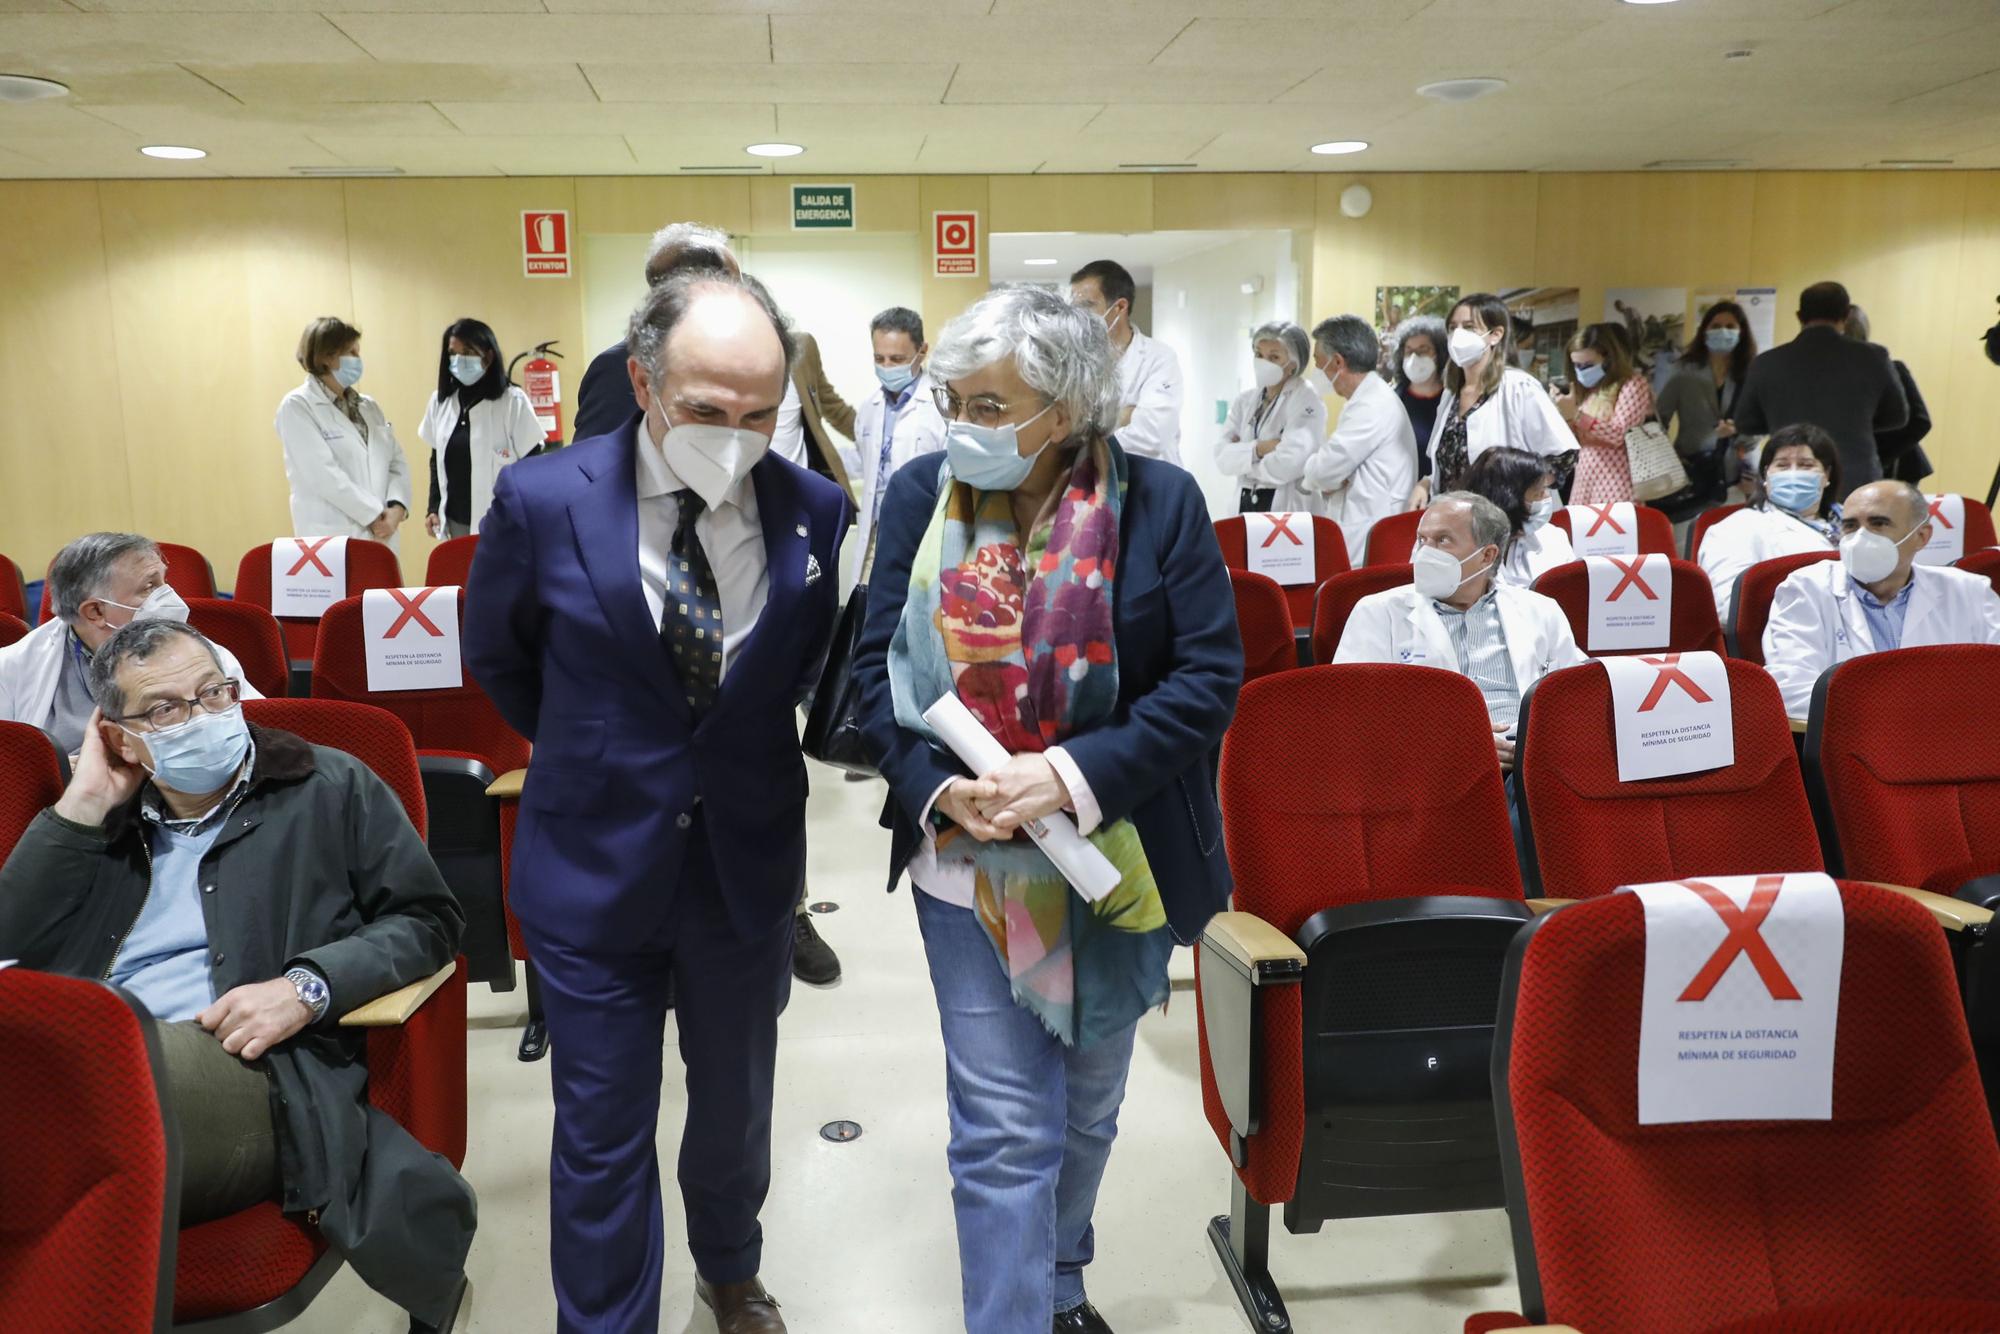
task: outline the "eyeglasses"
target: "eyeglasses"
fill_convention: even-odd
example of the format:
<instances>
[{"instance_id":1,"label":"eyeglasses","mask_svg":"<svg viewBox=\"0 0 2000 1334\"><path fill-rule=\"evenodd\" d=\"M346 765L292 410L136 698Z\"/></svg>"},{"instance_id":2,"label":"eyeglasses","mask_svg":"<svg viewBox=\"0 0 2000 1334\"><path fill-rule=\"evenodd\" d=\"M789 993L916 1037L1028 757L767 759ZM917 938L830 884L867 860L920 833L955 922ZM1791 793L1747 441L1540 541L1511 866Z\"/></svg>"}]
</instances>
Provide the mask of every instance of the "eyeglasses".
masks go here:
<instances>
[{"instance_id":1,"label":"eyeglasses","mask_svg":"<svg viewBox=\"0 0 2000 1334\"><path fill-rule=\"evenodd\" d=\"M163 732L187 724L194 716L195 706L210 714L223 714L240 703L240 683L235 679L228 679L202 688L194 699L172 699L159 701L141 713L121 716L112 720L118 722L144 720L151 732Z\"/></svg>"},{"instance_id":2,"label":"eyeglasses","mask_svg":"<svg viewBox=\"0 0 2000 1334\"><path fill-rule=\"evenodd\" d=\"M936 406L947 422L965 420L982 427L997 427L1005 422L1014 406L989 395L980 395L968 400L962 399L946 386L935 386L932 391Z\"/></svg>"}]
</instances>

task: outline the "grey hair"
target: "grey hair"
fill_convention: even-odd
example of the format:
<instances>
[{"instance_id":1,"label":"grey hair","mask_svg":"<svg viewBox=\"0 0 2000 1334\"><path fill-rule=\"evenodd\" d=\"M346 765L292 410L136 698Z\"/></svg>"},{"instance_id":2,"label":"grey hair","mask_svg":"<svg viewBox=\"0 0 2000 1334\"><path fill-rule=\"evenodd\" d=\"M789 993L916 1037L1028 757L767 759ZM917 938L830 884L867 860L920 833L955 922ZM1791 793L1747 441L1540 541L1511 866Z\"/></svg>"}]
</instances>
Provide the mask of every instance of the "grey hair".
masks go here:
<instances>
[{"instance_id":1,"label":"grey hair","mask_svg":"<svg viewBox=\"0 0 2000 1334\"><path fill-rule=\"evenodd\" d=\"M1011 356L1022 379L1048 402L1062 404L1074 424L1104 432L1115 426L1120 401L1116 364L1104 322L1090 311L1076 307L1047 289L1021 284L996 286L944 327L929 359L933 380L942 383L957 379Z\"/></svg>"},{"instance_id":2,"label":"grey hair","mask_svg":"<svg viewBox=\"0 0 2000 1334\"><path fill-rule=\"evenodd\" d=\"M1448 337L1445 321L1436 315L1420 314L1406 318L1389 334L1386 350L1398 384L1408 384L1408 378L1401 365L1404 358L1404 346L1410 337L1419 335L1427 337L1431 340L1440 375L1446 364Z\"/></svg>"},{"instance_id":3,"label":"grey hair","mask_svg":"<svg viewBox=\"0 0 2000 1334\"><path fill-rule=\"evenodd\" d=\"M1271 321L1257 328L1251 335L1251 346L1254 354L1257 343L1265 341L1276 341L1285 347L1292 361L1292 374L1302 373L1310 363L1310 347L1307 333L1298 324L1286 321Z\"/></svg>"},{"instance_id":4,"label":"grey hair","mask_svg":"<svg viewBox=\"0 0 2000 1334\"><path fill-rule=\"evenodd\" d=\"M1380 357L1380 345L1374 331L1367 321L1357 315L1345 314L1324 320L1313 329L1312 338L1317 348L1326 353L1341 356L1350 371L1367 372L1375 370Z\"/></svg>"},{"instance_id":5,"label":"grey hair","mask_svg":"<svg viewBox=\"0 0 2000 1334\"><path fill-rule=\"evenodd\" d=\"M89 677L90 693L108 720L125 715L126 699L118 678L118 670L127 662L145 662L173 642L185 639L199 644L208 653L218 672L225 670L213 644L198 631L183 622L161 619L131 622L117 630L92 656Z\"/></svg>"},{"instance_id":6,"label":"grey hair","mask_svg":"<svg viewBox=\"0 0 2000 1334\"><path fill-rule=\"evenodd\" d=\"M62 549L49 569L48 580L53 610L63 620L73 623L79 618L82 604L98 596L119 562L136 553L156 557L159 553L156 542L137 533L97 532L78 538Z\"/></svg>"},{"instance_id":7,"label":"grey hair","mask_svg":"<svg viewBox=\"0 0 2000 1334\"><path fill-rule=\"evenodd\" d=\"M1451 502L1461 503L1469 509L1469 520L1473 538L1479 547L1494 546L1504 553L1512 534L1512 525L1506 513L1493 501L1484 495L1467 491L1452 491L1441 494L1432 501L1433 506Z\"/></svg>"},{"instance_id":8,"label":"grey hair","mask_svg":"<svg viewBox=\"0 0 2000 1334\"><path fill-rule=\"evenodd\" d=\"M738 272L738 263L731 248L729 235L720 229L700 222L681 221L669 224L655 233L649 245L645 265L645 275L649 285L655 285L677 272L687 269L719 269L731 272Z\"/></svg>"},{"instance_id":9,"label":"grey hair","mask_svg":"<svg viewBox=\"0 0 2000 1334\"><path fill-rule=\"evenodd\" d=\"M701 295L717 290L737 291L749 294L766 314L783 347L787 378L797 357L797 343L788 318L780 311L764 286L754 277L713 269L678 271L650 289L634 313L628 327L626 346L629 355L646 367L649 383L656 391L665 379L664 349L672 333Z\"/></svg>"},{"instance_id":10,"label":"grey hair","mask_svg":"<svg viewBox=\"0 0 2000 1334\"><path fill-rule=\"evenodd\" d=\"M1850 307L1843 330L1849 338L1865 343L1871 341L1872 324L1865 310L1860 305L1856 304Z\"/></svg>"}]
</instances>

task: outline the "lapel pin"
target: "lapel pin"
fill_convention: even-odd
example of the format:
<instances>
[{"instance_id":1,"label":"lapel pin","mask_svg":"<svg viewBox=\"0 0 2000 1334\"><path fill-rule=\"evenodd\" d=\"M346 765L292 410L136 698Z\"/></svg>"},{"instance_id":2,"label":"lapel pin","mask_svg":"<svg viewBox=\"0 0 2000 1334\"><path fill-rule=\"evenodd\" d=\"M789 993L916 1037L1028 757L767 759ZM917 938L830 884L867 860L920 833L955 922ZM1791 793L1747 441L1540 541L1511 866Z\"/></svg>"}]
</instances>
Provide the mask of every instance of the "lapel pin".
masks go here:
<instances>
[{"instance_id":1,"label":"lapel pin","mask_svg":"<svg viewBox=\"0 0 2000 1334\"><path fill-rule=\"evenodd\" d=\"M795 530L798 536L803 538L809 536L808 526L802 523L795 526Z\"/></svg>"}]
</instances>

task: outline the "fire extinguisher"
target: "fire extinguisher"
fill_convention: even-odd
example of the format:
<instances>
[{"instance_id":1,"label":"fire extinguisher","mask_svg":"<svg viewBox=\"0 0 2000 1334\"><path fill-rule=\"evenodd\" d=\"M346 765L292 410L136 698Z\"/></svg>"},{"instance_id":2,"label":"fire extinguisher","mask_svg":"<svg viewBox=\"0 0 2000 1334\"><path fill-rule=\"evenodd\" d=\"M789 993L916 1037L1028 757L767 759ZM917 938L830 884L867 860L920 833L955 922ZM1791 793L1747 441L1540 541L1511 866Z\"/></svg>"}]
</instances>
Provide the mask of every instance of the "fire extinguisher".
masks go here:
<instances>
[{"instance_id":1,"label":"fire extinguisher","mask_svg":"<svg viewBox=\"0 0 2000 1334\"><path fill-rule=\"evenodd\" d=\"M555 350L556 339L535 345L533 358L523 367L522 387L545 434L542 450L546 451L561 447L563 435L563 421L559 370L550 357L562 358L563 354Z\"/></svg>"}]
</instances>

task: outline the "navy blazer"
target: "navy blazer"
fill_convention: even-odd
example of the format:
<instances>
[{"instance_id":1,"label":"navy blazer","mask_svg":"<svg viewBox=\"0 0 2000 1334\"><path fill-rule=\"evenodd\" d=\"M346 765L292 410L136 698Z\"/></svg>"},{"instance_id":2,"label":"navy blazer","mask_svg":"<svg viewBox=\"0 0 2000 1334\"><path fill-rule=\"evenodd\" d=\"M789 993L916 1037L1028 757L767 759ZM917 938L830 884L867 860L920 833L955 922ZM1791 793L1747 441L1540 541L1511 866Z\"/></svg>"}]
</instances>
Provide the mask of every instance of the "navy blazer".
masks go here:
<instances>
[{"instance_id":1,"label":"navy blazer","mask_svg":"<svg viewBox=\"0 0 2000 1334\"><path fill-rule=\"evenodd\" d=\"M659 928L672 900L698 803L733 925L747 937L783 924L794 909L804 878L806 778L794 706L816 683L836 621L839 549L849 521L847 497L834 484L769 453L751 471L769 565L769 599L750 636L731 660L716 704L697 723L646 602L639 572L635 417L619 431L501 471L468 581L462 648L465 665L510 725L535 743L512 849L510 904L537 931L585 948L629 949Z\"/></svg>"},{"instance_id":2,"label":"navy blazer","mask_svg":"<svg viewBox=\"0 0 2000 1334\"><path fill-rule=\"evenodd\" d=\"M622 340L594 356L579 383L571 438L578 442L598 436L614 435L633 417L640 413L627 368L630 357Z\"/></svg>"},{"instance_id":3,"label":"navy blazer","mask_svg":"<svg viewBox=\"0 0 2000 1334\"><path fill-rule=\"evenodd\" d=\"M1235 712L1245 665L1230 581L1199 487L1189 473L1172 464L1131 456L1114 591L1114 634L1119 674L1119 697L1111 718L1061 742L1089 785L1107 823L1130 817L1144 846L1175 938L1189 944L1227 901L1232 887L1209 762ZM919 819L945 781L968 772L952 755L897 725L887 667L888 649L906 598L912 558L935 510L942 452L916 458L894 475L883 503L864 634L854 668L861 683L863 731L892 792L881 823L893 831L889 888L893 891L920 843Z\"/></svg>"}]
</instances>

